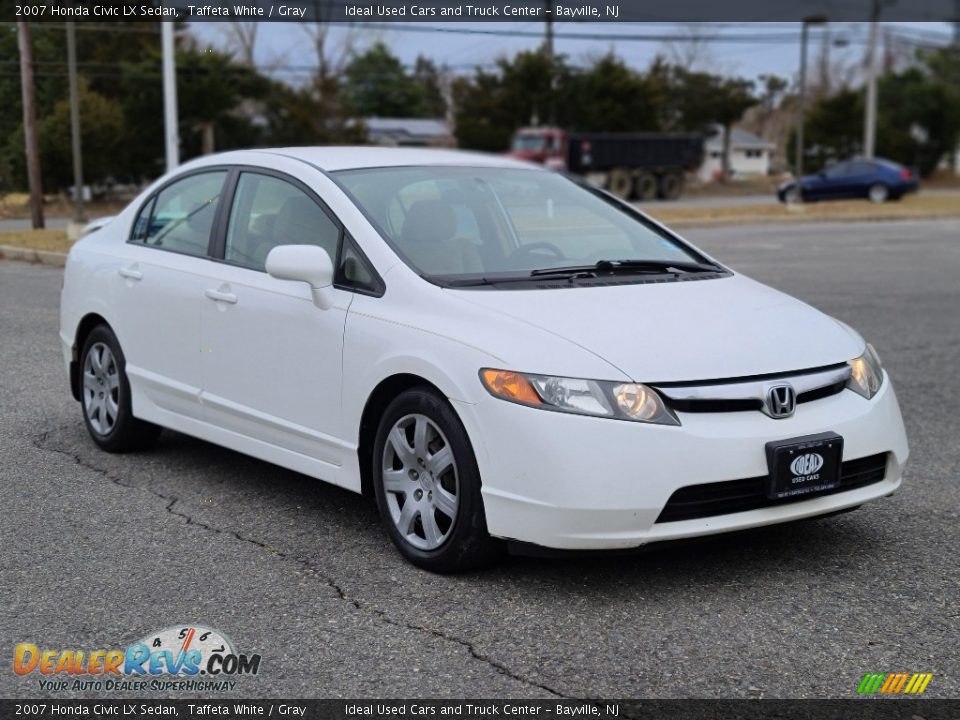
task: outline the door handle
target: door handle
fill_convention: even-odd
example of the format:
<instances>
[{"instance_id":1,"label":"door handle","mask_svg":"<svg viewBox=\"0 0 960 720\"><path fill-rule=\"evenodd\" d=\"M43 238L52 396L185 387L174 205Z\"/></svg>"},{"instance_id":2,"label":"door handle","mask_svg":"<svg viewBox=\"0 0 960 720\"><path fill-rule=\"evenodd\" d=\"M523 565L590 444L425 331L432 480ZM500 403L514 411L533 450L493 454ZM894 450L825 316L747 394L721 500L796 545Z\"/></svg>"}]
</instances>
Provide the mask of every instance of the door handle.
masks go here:
<instances>
[{"instance_id":1,"label":"door handle","mask_svg":"<svg viewBox=\"0 0 960 720\"><path fill-rule=\"evenodd\" d=\"M119 275L127 279L138 281L142 279L143 275L141 271L137 270L132 267L122 267L118 269Z\"/></svg>"},{"instance_id":2,"label":"door handle","mask_svg":"<svg viewBox=\"0 0 960 720\"><path fill-rule=\"evenodd\" d=\"M220 291L212 289L207 289L205 292L205 296L210 299L218 302L222 302L232 304L236 304L238 300L237 296L232 293Z\"/></svg>"}]
</instances>

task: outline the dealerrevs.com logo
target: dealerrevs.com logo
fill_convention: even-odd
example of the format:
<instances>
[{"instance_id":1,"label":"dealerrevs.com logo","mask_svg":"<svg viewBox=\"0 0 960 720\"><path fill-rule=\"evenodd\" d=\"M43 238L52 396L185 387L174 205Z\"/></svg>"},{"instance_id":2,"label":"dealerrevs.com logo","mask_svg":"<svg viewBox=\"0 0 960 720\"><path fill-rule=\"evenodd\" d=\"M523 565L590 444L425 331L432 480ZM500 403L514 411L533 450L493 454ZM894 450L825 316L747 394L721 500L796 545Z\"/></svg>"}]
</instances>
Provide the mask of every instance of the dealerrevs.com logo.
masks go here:
<instances>
[{"instance_id":1,"label":"dealerrevs.com logo","mask_svg":"<svg viewBox=\"0 0 960 720\"><path fill-rule=\"evenodd\" d=\"M37 675L40 691L84 690L113 691L216 691L234 690L237 676L256 676L260 669L261 655L240 653L222 632L199 625L184 624L151 633L124 649L42 649L34 643L19 643L14 650L13 672L21 676Z\"/></svg>"}]
</instances>

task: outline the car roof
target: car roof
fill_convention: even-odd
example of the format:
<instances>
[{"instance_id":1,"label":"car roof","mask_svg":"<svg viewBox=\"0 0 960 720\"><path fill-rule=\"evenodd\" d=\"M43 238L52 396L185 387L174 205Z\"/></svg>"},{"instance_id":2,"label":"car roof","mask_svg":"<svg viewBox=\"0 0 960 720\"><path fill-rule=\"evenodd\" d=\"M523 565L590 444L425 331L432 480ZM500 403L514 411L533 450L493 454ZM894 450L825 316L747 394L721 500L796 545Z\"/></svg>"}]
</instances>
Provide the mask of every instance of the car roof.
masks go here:
<instances>
[{"instance_id":1,"label":"car roof","mask_svg":"<svg viewBox=\"0 0 960 720\"><path fill-rule=\"evenodd\" d=\"M266 148L247 151L225 153L219 156L222 161L256 163L256 155L265 153L285 156L307 162L325 171L371 168L431 165L473 167L494 167L532 169L538 166L505 156L491 154L432 148L365 146L316 146L308 147ZM218 156L206 156L213 159Z\"/></svg>"}]
</instances>

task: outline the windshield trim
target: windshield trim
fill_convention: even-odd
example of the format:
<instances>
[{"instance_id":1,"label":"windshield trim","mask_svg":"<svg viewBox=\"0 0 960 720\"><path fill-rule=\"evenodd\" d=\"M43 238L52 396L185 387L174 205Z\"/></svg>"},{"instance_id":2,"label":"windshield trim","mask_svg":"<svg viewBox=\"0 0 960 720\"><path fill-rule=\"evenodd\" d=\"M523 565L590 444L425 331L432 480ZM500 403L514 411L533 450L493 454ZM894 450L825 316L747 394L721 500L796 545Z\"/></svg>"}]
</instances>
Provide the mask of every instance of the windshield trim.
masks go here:
<instances>
[{"instance_id":1,"label":"windshield trim","mask_svg":"<svg viewBox=\"0 0 960 720\"><path fill-rule=\"evenodd\" d=\"M538 282L569 282L568 278L531 278L527 271L511 271L472 273L445 275L424 273L404 253L380 224L350 190L339 176L360 171L407 169L442 170L447 169L468 170L513 170L549 174L560 177L585 190L655 233L674 243L698 262L717 266L719 275L728 274L730 270L636 208L604 190L591 185L582 178L567 172L559 172L537 167L516 167L505 165L475 165L465 164L415 164L372 166L324 171L325 175L338 187L377 232L383 241L411 271L427 282L439 287L453 289L470 289L480 287L495 287L498 282L515 283L521 278L527 281L534 280ZM493 282L476 285L467 284L459 285L454 280L480 280L489 277ZM638 279L637 284L643 283L644 279ZM652 277L648 272L643 277ZM674 275L665 271L664 275ZM499 279L493 280L496 275Z\"/></svg>"}]
</instances>

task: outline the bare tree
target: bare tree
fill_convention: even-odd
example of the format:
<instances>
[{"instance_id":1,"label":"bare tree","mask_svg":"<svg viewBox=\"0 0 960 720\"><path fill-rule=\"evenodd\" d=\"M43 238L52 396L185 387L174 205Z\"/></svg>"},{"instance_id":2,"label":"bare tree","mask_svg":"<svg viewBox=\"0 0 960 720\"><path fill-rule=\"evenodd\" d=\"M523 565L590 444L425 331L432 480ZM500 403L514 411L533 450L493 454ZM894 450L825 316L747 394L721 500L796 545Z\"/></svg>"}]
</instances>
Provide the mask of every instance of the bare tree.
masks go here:
<instances>
[{"instance_id":1,"label":"bare tree","mask_svg":"<svg viewBox=\"0 0 960 720\"><path fill-rule=\"evenodd\" d=\"M832 42L831 31L829 25L823 27L819 55L816 62L816 70L817 74L814 86L816 90L814 101L819 97L829 97L832 93L832 79L830 54L830 50Z\"/></svg>"},{"instance_id":2,"label":"bare tree","mask_svg":"<svg viewBox=\"0 0 960 720\"><path fill-rule=\"evenodd\" d=\"M336 43L331 42L331 33L332 25L329 20L331 5L323 0L313 0L312 5L315 20L311 23L303 23L299 25L309 36L315 52L317 64L315 76L315 85L321 93L331 80L342 72L349 60L356 42L356 31L352 28L346 29Z\"/></svg>"},{"instance_id":3,"label":"bare tree","mask_svg":"<svg viewBox=\"0 0 960 720\"><path fill-rule=\"evenodd\" d=\"M240 62L251 68L255 66L255 51L259 22L230 22L225 25L224 30L230 50L238 52Z\"/></svg>"},{"instance_id":4,"label":"bare tree","mask_svg":"<svg viewBox=\"0 0 960 720\"><path fill-rule=\"evenodd\" d=\"M684 23L677 32L683 39L666 41L663 45L664 52L672 64L678 66L690 72L711 70L713 63L712 52L710 46L713 35L706 31L706 26L702 23Z\"/></svg>"}]
</instances>

